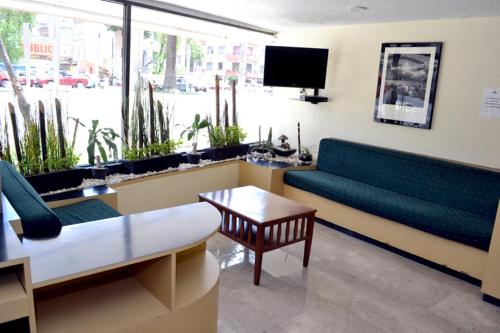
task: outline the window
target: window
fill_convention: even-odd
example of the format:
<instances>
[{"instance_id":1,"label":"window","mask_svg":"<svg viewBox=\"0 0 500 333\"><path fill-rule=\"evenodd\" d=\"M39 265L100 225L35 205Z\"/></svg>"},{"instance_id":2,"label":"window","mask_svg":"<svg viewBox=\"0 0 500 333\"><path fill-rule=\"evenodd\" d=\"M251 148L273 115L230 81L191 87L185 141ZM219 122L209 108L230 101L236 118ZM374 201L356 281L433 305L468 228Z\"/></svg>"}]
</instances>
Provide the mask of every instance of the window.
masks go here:
<instances>
[{"instance_id":1,"label":"window","mask_svg":"<svg viewBox=\"0 0 500 333\"><path fill-rule=\"evenodd\" d=\"M253 47L248 47L247 50L247 55L249 56L253 56Z\"/></svg>"},{"instance_id":2,"label":"window","mask_svg":"<svg viewBox=\"0 0 500 333\"><path fill-rule=\"evenodd\" d=\"M46 4L43 12L33 12L31 1L15 1L15 7L5 8L9 3L0 2L0 15L10 12L10 19L16 28L7 32L6 45L7 51L19 82L24 86L24 94L31 107L31 116L37 118L39 100L43 102L48 117L54 117L54 99L56 95L61 102L64 119L68 119L64 125L66 142L72 147L75 122L71 118L78 118L88 129L94 119L99 120L99 127L110 127L120 134L121 124L120 118L122 94L121 90L122 72L122 5L96 0L81 2L72 1L65 6L64 17L57 5ZM88 132L80 126L74 144L74 153L79 156L79 163L87 163L88 159L87 150ZM19 110L17 101L13 97L12 88L0 89L0 112L4 112L6 103L11 102L18 110L18 124L21 124L23 113ZM23 34L23 22L27 30L27 34ZM115 143L120 147L120 142L116 139ZM24 125L19 130L24 133ZM3 71L0 67L0 77ZM0 118L5 119L2 113Z\"/></svg>"},{"instance_id":3,"label":"window","mask_svg":"<svg viewBox=\"0 0 500 333\"><path fill-rule=\"evenodd\" d=\"M237 108L241 124L248 133L248 140L256 140L258 135L257 130L259 120L251 110L265 100L259 97L270 98L262 85L263 74L254 71L263 67L265 43L258 43L221 36L219 32L212 32L209 24L147 9L132 7L131 67L130 99L131 107L129 113L133 113L135 95L138 83L142 80L141 99L146 101L144 110L150 109L147 104L149 93L146 88L147 80L154 86L153 97L166 105L174 106L175 124L171 130L172 138L178 140L184 128L192 124L195 114L215 116L215 74L220 77L220 90L221 111L224 106L224 99L228 101L230 109L232 97L229 83L235 79L238 83L238 91ZM203 149L209 145L207 134L199 136L198 148ZM189 150L191 144L184 136L182 150ZM168 62L168 53L175 53L175 66ZM146 67L139 61L145 51L147 56ZM252 59L247 56L248 45L251 45ZM195 36L192 31L200 31Z\"/></svg>"},{"instance_id":4,"label":"window","mask_svg":"<svg viewBox=\"0 0 500 333\"><path fill-rule=\"evenodd\" d=\"M126 85L131 88L126 93L130 116L139 103L147 103L149 98L148 83L151 83L155 100L174 108L175 124L188 126L197 112L203 115L214 113L214 77L216 73L221 77L221 100L232 101L228 83L233 80L240 82L238 103L239 117L247 131L257 128L257 118L244 111L247 106L253 108L259 101L254 94L266 92L262 86L262 73L250 73L254 69L263 68L265 42L252 42L252 54L259 54L251 59L247 56L248 34L234 28L188 18L159 11L132 6L131 29L129 41L125 41L122 34L123 18L123 5L102 0L68 1L61 10L60 0L37 0L37 7L32 6L33 0L9 1L0 2L0 10L12 10L19 15L27 13L26 20L14 31L10 32L8 51L20 81L29 84L24 90L32 111L36 113L38 100L42 100L49 113L54 109L54 96L58 96L63 108L64 118L68 120L65 127L68 142L72 143L75 122L71 118L77 119L89 128L93 120L99 120L99 127L110 127L120 134L122 130L121 112L123 97L122 86ZM4 64L0 63L0 120L4 119L8 101L16 106L20 118L21 116L17 101L13 96ZM79 163L87 163L87 152L88 132L80 127L77 132L74 150L80 157ZM122 70L122 53L130 41L130 66ZM30 22L29 32L30 42L24 41L22 24ZM172 138L179 139L183 126L172 129ZM208 144L204 135L199 144L200 149ZM127 82L121 79L123 71L131 76ZM30 8L43 8L40 13L29 12ZM120 153L122 140L117 138L116 143ZM248 140L256 140L254 130L253 135L249 133ZM240 52L245 58L240 67ZM129 130L134 125L129 117ZM31 51L24 55L25 48ZM190 143L184 138L187 148ZM30 84L41 88L30 88Z\"/></svg>"}]
</instances>

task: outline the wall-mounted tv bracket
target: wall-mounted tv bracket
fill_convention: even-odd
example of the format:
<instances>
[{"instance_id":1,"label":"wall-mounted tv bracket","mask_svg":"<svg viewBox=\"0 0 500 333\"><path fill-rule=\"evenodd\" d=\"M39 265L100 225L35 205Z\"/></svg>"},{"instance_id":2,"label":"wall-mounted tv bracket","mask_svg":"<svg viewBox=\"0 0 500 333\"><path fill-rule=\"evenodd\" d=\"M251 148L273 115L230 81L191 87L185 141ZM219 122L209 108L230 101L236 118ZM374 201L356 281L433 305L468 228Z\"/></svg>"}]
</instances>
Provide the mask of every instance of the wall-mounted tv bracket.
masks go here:
<instances>
[{"instance_id":1,"label":"wall-mounted tv bracket","mask_svg":"<svg viewBox=\"0 0 500 333\"><path fill-rule=\"evenodd\" d=\"M328 97L323 96L319 96L319 89L315 88L314 89L314 95L310 96L305 93L305 89L302 89L301 92L300 100L312 103L313 104L317 104L323 102L328 102Z\"/></svg>"}]
</instances>

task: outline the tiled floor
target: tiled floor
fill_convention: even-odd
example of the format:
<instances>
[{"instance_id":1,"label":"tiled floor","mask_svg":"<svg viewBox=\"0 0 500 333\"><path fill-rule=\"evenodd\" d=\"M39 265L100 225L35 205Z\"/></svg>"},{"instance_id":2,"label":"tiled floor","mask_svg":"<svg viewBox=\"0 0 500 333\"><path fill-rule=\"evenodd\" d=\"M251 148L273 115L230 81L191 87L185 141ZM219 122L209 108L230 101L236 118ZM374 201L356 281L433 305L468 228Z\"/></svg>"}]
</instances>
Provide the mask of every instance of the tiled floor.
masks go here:
<instances>
[{"instance_id":1,"label":"tiled floor","mask_svg":"<svg viewBox=\"0 0 500 333\"><path fill-rule=\"evenodd\" d=\"M303 242L264 254L261 286L253 286L253 253L219 234L209 241L208 248L218 259L221 266L220 287L219 333L268 332L427 332L500 332L500 308L483 302L478 287L422 265L362 241L355 239L316 223L309 269L302 268Z\"/></svg>"}]
</instances>

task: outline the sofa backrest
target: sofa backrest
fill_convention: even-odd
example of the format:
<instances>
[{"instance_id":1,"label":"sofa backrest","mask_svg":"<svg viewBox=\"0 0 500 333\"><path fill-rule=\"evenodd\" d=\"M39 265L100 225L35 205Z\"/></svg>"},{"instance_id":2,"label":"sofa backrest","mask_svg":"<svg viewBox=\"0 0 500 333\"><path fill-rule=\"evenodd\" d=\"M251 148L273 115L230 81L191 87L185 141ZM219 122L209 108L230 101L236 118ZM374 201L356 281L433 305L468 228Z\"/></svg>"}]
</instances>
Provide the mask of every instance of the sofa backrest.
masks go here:
<instances>
[{"instance_id":1,"label":"sofa backrest","mask_svg":"<svg viewBox=\"0 0 500 333\"><path fill-rule=\"evenodd\" d=\"M403 152L350 142L336 139L329 138L321 140L319 150L317 166L319 170L366 183L392 191L460 209L484 216L494 221L500 197L500 173L462 165Z\"/></svg>"},{"instance_id":2,"label":"sofa backrest","mask_svg":"<svg viewBox=\"0 0 500 333\"><path fill-rule=\"evenodd\" d=\"M9 201L16 212L19 216L22 224L24 237L32 238L51 237L59 234L62 226L58 217L46 204L39 195L26 180L25 178L16 171L12 164L5 161L0 161L0 171L2 191Z\"/></svg>"}]
</instances>

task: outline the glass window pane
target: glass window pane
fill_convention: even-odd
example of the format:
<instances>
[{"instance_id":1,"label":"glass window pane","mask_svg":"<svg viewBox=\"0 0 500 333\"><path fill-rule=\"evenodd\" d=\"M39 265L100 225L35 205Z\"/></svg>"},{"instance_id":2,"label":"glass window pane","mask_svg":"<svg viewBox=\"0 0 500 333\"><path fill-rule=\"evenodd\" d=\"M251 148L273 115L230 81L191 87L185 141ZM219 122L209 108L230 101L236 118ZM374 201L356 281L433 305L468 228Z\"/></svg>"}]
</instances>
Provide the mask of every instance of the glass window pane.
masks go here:
<instances>
[{"instance_id":1,"label":"glass window pane","mask_svg":"<svg viewBox=\"0 0 500 333\"><path fill-rule=\"evenodd\" d=\"M146 86L149 81L154 89L153 96L155 103L159 100L163 105L163 109L173 114L171 124L170 139L178 140L184 129L192 124L195 114L200 114L201 118L211 117L215 124L215 75L220 76L220 110L223 114L225 100L228 104L230 123L232 123L232 110L231 81L237 81L237 108L239 123L248 134L246 141L257 141L258 135L259 117L255 117L256 110L264 112L270 97L269 90L262 87L264 56L265 45L273 41L269 37L228 27L150 10L133 7L132 13L131 64L131 89L130 94L132 102L131 113L141 105L147 116L150 108L149 93ZM198 140L198 148L208 147L209 141L205 130ZM192 146L184 136L182 150L188 150ZM146 140L151 141L147 123L144 130L149 136Z\"/></svg>"},{"instance_id":2,"label":"glass window pane","mask_svg":"<svg viewBox=\"0 0 500 333\"><path fill-rule=\"evenodd\" d=\"M5 0L0 3L0 14L14 26L20 26L21 30L11 29L0 31L0 36L14 43L6 46L17 77L24 88L24 94L31 107L32 118L37 119L39 100L43 103L48 116L54 115L54 101L56 97L61 101L65 131L65 138L69 148L74 147L74 151L80 158L79 163L87 163L88 159L87 151L88 131L80 126L75 133L75 118L89 129L94 119L99 120L99 127L109 127L120 133L121 120L122 50L123 43L122 32L122 20L123 6L98 0L74 1L65 1L45 0L41 1ZM6 88L0 88L1 112L6 109L4 103L11 102L18 108L17 103L13 96L10 76ZM0 72L5 73L5 64L0 59ZM115 143L120 147L120 140L116 139ZM115 157L106 154L106 159ZM22 46L16 50L15 44Z\"/></svg>"}]
</instances>

